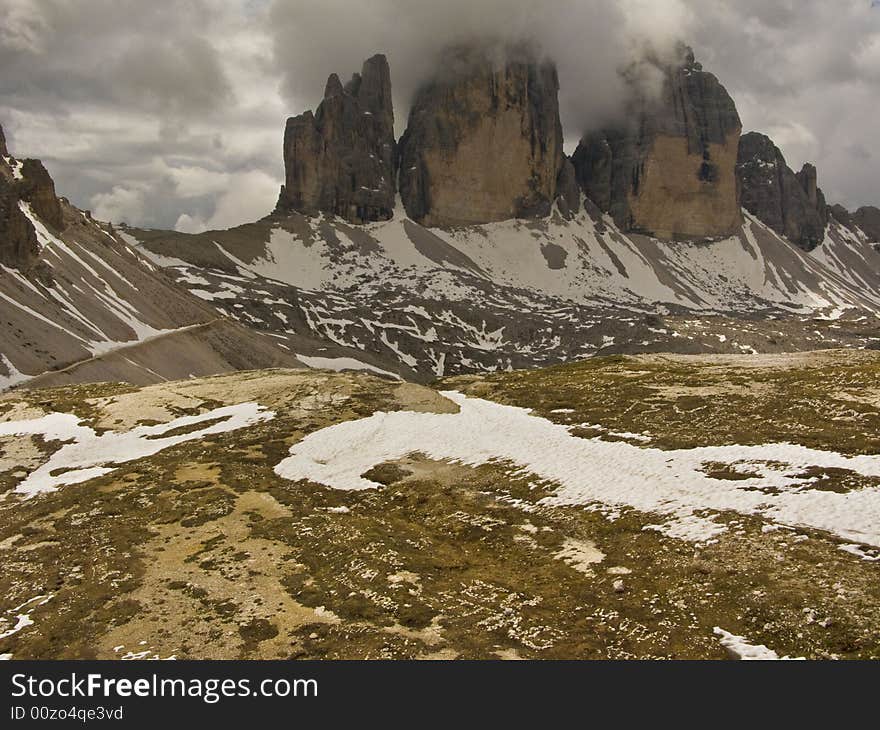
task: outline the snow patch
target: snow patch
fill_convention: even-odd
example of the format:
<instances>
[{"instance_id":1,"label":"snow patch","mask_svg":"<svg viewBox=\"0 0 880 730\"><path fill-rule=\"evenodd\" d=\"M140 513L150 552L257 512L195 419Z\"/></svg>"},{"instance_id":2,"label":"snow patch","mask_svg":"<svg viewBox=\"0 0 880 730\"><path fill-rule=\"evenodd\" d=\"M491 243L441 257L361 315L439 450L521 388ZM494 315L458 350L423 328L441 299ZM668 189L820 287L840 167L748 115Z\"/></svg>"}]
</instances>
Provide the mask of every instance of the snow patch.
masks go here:
<instances>
[{"instance_id":1,"label":"snow patch","mask_svg":"<svg viewBox=\"0 0 880 730\"><path fill-rule=\"evenodd\" d=\"M41 435L46 441L69 442L51 456L47 462L31 473L16 487L15 492L30 497L41 493L55 491L62 486L82 483L114 471L118 465L151 456L172 446L213 435L230 432L270 420L276 415L255 403L246 403L221 408L199 415L182 417L168 423L154 426L141 426L127 432L109 432L99 435L89 427L81 425L81 419L73 414L53 413L38 419L0 423L0 436ZM173 435L165 435L177 430L192 427L205 424L202 428Z\"/></svg>"},{"instance_id":2,"label":"snow patch","mask_svg":"<svg viewBox=\"0 0 880 730\"><path fill-rule=\"evenodd\" d=\"M15 385L29 380L31 376L26 375L17 370L13 364L6 355L0 353L0 360L7 370L7 375L0 374L0 392L12 387Z\"/></svg>"},{"instance_id":3,"label":"snow patch","mask_svg":"<svg viewBox=\"0 0 880 730\"><path fill-rule=\"evenodd\" d=\"M53 594L48 595L39 595L8 611L8 614L13 615L15 623L12 627L3 631L0 635L0 640L7 638L14 635L23 629L34 624L31 614L35 609L48 603L52 599ZM11 623L11 619L4 617L0 617L0 629ZM24 611L25 607L30 607L30 610Z\"/></svg>"},{"instance_id":4,"label":"snow patch","mask_svg":"<svg viewBox=\"0 0 880 730\"><path fill-rule=\"evenodd\" d=\"M401 380L400 376L350 357L330 358L307 356L296 354L296 358L309 368L323 370L328 370L336 372L349 371L368 371L392 378L396 380Z\"/></svg>"},{"instance_id":5,"label":"snow patch","mask_svg":"<svg viewBox=\"0 0 880 730\"><path fill-rule=\"evenodd\" d=\"M789 657L781 657L774 651L763 645L753 645L742 637L735 635L716 627L713 632L719 637L722 645L735 659L747 661L768 661L793 660Z\"/></svg>"},{"instance_id":6,"label":"snow patch","mask_svg":"<svg viewBox=\"0 0 880 730\"><path fill-rule=\"evenodd\" d=\"M728 528L711 513L735 512L763 517L768 522L822 530L850 542L880 547L880 488L869 488L843 493L810 490L811 480L802 475L811 467L846 469L870 477L880 477L880 457L866 456L849 457L790 444L708 447L670 451L641 447L630 443L579 439L565 427L534 415L528 410L468 397L456 392L442 393L461 408L457 414L393 413L378 412L369 418L346 422L312 433L291 448L290 455L274 468L279 476L294 481L307 480L341 490L367 490L381 486L360 476L376 465L420 452L429 458L476 466L491 463L512 463L524 472L559 485L554 495L544 500L544 504L619 510L627 507L664 517L661 523L649 527L667 536L697 542L712 540ZM707 465L718 463L758 476L736 481L712 478L706 473Z\"/></svg>"}]
</instances>

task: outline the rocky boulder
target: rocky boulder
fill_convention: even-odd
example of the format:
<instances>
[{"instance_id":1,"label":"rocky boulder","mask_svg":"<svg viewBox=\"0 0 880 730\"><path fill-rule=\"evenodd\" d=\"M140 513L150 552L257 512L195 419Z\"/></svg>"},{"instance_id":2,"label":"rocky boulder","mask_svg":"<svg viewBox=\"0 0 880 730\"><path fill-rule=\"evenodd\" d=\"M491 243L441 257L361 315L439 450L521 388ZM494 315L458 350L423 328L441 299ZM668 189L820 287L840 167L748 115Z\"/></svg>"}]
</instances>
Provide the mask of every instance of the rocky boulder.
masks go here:
<instances>
[{"instance_id":1,"label":"rocky boulder","mask_svg":"<svg viewBox=\"0 0 880 730\"><path fill-rule=\"evenodd\" d=\"M755 132L744 135L740 142L737 169L737 175L742 204L745 209L772 229L805 250L811 250L823 242L829 217L829 210L822 192L818 187L816 168L808 164L797 174L788 166L782 153L767 136Z\"/></svg>"},{"instance_id":2,"label":"rocky boulder","mask_svg":"<svg viewBox=\"0 0 880 730\"><path fill-rule=\"evenodd\" d=\"M539 61L532 51L524 47L499 49L459 47L447 51L441 65L443 73L421 88L417 94L401 144L400 191L409 217L424 225L444 227L485 223L515 218L534 218L548 215L557 196L558 183L569 184L571 171L564 170L563 138L558 105L558 76L554 64ZM568 210L580 203L567 189Z\"/></svg>"},{"instance_id":3,"label":"rocky boulder","mask_svg":"<svg viewBox=\"0 0 880 730\"><path fill-rule=\"evenodd\" d=\"M8 156L8 152L7 145L4 132L2 126L0 126L0 156L4 157Z\"/></svg>"},{"instance_id":4,"label":"rocky boulder","mask_svg":"<svg viewBox=\"0 0 880 730\"><path fill-rule=\"evenodd\" d=\"M742 125L734 101L715 76L703 70L689 47L680 46L676 60L672 62L650 59L645 63L662 78L660 94L647 93L639 84L635 75L628 76L632 91L627 123L586 134L572 157L578 180L587 196L603 211L610 214L623 230L641 232L667 239L681 238L696 239L725 237L734 234L742 223L735 173L738 147Z\"/></svg>"},{"instance_id":5,"label":"rocky boulder","mask_svg":"<svg viewBox=\"0 0 880 730\"><path fill-rule=\"evenodd\" d=\"M384 55L376 55L365 62L361 71L345 87L334 73L328 80L323 100L314 114L310 111L288 120L284 140L285 183L281 191L278 206L279 211L296 211L309 215L324 213L339 216L354 224L391 219L396 195L394 121L389 64Z\"/></svg>"}]
</instances>

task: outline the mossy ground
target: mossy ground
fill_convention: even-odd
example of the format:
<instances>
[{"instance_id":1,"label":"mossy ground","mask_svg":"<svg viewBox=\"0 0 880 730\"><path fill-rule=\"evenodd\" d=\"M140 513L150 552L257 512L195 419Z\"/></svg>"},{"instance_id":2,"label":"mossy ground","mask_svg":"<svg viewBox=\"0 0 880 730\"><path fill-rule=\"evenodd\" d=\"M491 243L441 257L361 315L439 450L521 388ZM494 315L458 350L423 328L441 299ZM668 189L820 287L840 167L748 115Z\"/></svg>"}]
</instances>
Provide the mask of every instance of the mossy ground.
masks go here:
<instances>
[{"instance_id":1,"label":"mossy ground","mask_svg":"<svg viewBox=\"0 0 880 730\"><path fill-rule=\"evenodd\" d=\"M53 597L31 613L34 624L0 642L16 658L113 658L128 654L185 658L725 658L713 630L717 626L792 657L880 658L880 566L841 551L836 540L817 532L765 529L766 522L734 514L722 516L729 528L715 544L698 546L644 529L658 517L629 510L611 520L598 512L540 504L555 488L498 463L475 468L430 461L416 454L393 464L376 464L370 476L384 488L354 493L281 480L272 469L305 434L341 421L368 416L377 410L442 410L450 405L431 390L365 376L269 371L142 388L103 385L23 393L0 400L0 418L49 410L77 413L96 428L129 427L142 416L158 422L232 403L256 401L278 413L275 419L248 429L179 445L95 480L25 501L10 493L0 504L0 617L39 594ZM654 356L602 359L547 370L447 381L441 387L521 406L560 423L602 426L582 435L643 434L647 444L663 448L785 440L851 454L879 452L880 355L851 352L761 360L694 360ZM12 439L0 439L0 487L9 493L20 478L23 448ZM858 489L868 486L846 473L819 474L824 489ZM31 444L37 455L57 445Z\"/></svg>"}]
</instances>

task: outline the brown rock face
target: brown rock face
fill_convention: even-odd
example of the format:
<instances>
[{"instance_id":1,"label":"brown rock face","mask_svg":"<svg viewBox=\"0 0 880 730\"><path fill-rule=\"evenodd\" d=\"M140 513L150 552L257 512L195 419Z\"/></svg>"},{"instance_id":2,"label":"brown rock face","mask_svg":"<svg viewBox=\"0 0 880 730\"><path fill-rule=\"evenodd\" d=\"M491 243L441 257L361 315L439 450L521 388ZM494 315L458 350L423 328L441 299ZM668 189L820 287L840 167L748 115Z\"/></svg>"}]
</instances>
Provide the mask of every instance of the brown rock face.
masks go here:
<instances>
[{"instance_id":1,"label":"brown rock face","mask_svg":"<svg viewBox=\"0 0 880 730\"><path fill-rule=\"evenodd\" d=\"M64 226L61 204L56 194L53 180L41 162L33 159L27 159L22 162L21 172L24 179L18 181L17 186L19 197L30 204L33 211L46 223L57 230L62 230Z\"/></svg>"},{"instance_id":2,"label":"brown rock face","mask_svg":"<svg viewBox=\"0 0 880 730\"><path fill-rule=\"evenodd\" d=\"M465 48L450 49L443 63L444 73L422 88L416 97L401 145L400 190L409 217L425 225L446 227L548 215L557 196L557 183L563 170L563 138L558 105L558 76L554 65L538 62L531 52L522 48L504 50L500 62L488 51Z\"/></svg>"},{"instance_id":3,"label":"brown rock face","mask_svg":"<svg viewBox=\"0 0 880 730\"><path fill-rule=\"evenodd\" d=\"M0 264L20 269L27 269L36 262L40 249L35 228L21 207L26 203L45 225L60 231L65 227L61 204L55 193L54 182L39 160L28 159L20 162L9 157L0 127L0 151L5 159L0 160Z\"/></svg>"},{"instance_id":4,"label":"brown rock face","mask_svg":"<svg viewBox=\"0 0 880 730\"><path fill-rule=\"evenodd\" d=\"M681 46L679 62L669 65L653 62L664 78L660 98L648 98L637 92L635 86L629 125L588 134L581 142L573 158L578 179L587 196L625 230L643 232L662 238L712 238L732 235L739 229L742 219L737 193L735 169L742 125L733 100L715 76L704 71L689 48Z\"/></svg>"},{"instance_id":5,"label":"brown rock face","mask_svg":"<svg viewBox=\"0 0 880 730\"><path fill-rule=\"evenodd\" d=\"M0 175L0 264L19 269L27 269L35 262L39 253L39 245L34 227L19 207L20 199L15 186L5 175Z\"/></svg>"},{"instance_id":6,"label":"brown rock face","mask_svg":"<svg viewBox=\"0 0 880 730\"><path fill-rule=\"evenodd\" d=\"M829 210L822 192L818 187L816 167L807 164L797 175L788 166L782 153L767 136L756 133L750 133L742 136L738 155L737 174L743 207L772 229L802 248L811 250L823 242L829 217Z\"/></svg>"},{"instance_id":7,"label":"brown rock face","mask_svg":"<svg viewBox=\"0 0 880 730\"><path fill-rule=\"evenodd\" d=\"M340 216L353 224L389 219L393 213L395 197L395 142L390 70L385 56L377 55L365 62L362 70L344 87L335 73L328 80L324 99L315 113L309 112L288 120L284 140L285 181L278 204L280 211L297 211L311 216L320 212Z\"/></svg>"},{"instance_id":8,"label":"brown rock face","mask_svg":"<svg viewBox=\"0 0 880 730\"><path fill-rule=\"evenodd\" d=\"M576 172L572 161L566 157L564 161L557 180L557 203L561 214L566 218L572 218L578 214L580 210L581 196L580 186L578 184Z\"/></svg>"}]
</instances>

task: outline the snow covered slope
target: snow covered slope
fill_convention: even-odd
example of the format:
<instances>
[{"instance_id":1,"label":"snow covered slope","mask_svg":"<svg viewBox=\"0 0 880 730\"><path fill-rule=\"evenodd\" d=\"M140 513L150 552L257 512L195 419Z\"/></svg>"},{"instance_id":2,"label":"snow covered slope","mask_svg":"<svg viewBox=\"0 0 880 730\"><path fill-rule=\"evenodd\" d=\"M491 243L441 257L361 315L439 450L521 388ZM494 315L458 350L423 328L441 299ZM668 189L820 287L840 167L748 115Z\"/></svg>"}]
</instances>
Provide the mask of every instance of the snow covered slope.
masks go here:
<instances>
[{"instance_id":1,"label":"snow covered slope","mask_svg":"<svg viewBox=\"0 0 880 730\"><path fill-rule=\"evenodd\" d=\"M247 326L273 334L282 345L290 335L316 336L347 355L406 377L430 378L446 374L539 366L616 351L746 352L765 349L814 349L835 345L864 346L874 340L880 306L880 255L861 236L834 223L825 246L809 255L749 216L739 236L712 242L665 242L639 235L623 235L609 218L584 212L571 222L556 214L543 221L512 221L452 230L426 229L400 214L392 221L355 227L336 219L274 216L233 230L195 235L131 230L122 235L195 295Z\"/></svg>"},{"instance_id":2,"label":"snow covered slope","mask_svg":"<svg viewBox=\"0 0 880 730\"><path fill-rule=\"evenodd\" d=\"M23 383L50 370L54 375L40 378L43 386L90 380L125 380L140 384L238 369L296 365L296 361L266 338L230 321L223 321L214 310L176 284L165 273L107 227L68 204L62 203L65 222L64 232L56 235L25 203L21 206L36 231L40 249L37 262L24 270L3 266L0 270L0 390Z\"/></svg>"}]
</instances>

